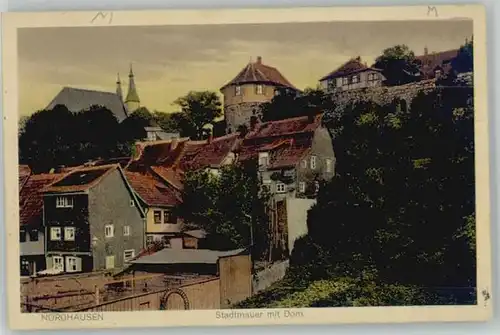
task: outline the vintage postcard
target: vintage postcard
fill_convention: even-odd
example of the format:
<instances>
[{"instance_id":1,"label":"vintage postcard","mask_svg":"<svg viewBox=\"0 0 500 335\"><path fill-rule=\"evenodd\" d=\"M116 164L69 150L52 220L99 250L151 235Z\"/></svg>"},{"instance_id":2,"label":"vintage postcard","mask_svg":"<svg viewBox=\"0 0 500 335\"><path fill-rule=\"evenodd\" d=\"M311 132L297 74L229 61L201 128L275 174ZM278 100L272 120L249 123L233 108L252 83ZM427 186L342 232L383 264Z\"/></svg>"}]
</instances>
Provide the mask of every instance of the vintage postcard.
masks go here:
<instances>
[{"instance_id":1,"label":"vintage postcard","mask_svg":"<svg viewBox=\"0 0 500 335\"><path fill-rule=\"evenodd\" d=\"M8 301L11 328L25 329L189 326L488 320L491 314L490 204L485 11L481 5L450 6L293 8L287 9L13 13L3 14L4 131Z\"/></svg>"}]
</instances>

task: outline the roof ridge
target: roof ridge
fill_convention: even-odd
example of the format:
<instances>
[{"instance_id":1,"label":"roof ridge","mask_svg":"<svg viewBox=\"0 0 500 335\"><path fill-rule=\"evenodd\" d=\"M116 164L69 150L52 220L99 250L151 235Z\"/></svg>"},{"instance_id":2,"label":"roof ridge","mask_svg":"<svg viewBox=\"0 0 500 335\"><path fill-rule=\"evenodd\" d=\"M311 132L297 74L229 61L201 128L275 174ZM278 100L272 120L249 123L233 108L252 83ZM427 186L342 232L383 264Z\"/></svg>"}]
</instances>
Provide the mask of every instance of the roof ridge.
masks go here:
<instances>
[{"instance_id":1,"label":"roof ridge","mask_svg":"<svg viewBox=\"0 0 500 335\"><path fill-rule=\"evenodd\" d=\"M61 91L65 89L70 90L85 91L89 92L104 93L118 96L119 95L115 92L111 91L107 91L91 89L82 88L70 86L64 86L62 90Z\"/></svg>"}]
</instances>

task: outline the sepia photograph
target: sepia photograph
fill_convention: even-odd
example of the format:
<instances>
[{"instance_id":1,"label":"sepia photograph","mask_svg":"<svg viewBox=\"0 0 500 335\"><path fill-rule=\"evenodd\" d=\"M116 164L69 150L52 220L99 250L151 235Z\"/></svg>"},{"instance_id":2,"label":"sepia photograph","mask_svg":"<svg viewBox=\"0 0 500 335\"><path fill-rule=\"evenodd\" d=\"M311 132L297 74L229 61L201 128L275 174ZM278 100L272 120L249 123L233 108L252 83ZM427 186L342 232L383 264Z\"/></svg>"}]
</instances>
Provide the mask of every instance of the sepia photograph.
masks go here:
<instances>
[{"instance_id":1,"label":"sepia photograph","mask_svg":"<svg viewBox=\"0 0 500 335\"><path fill-rule=\"evenodd\" d=\"M304 308L455 306L486 307L490 289L478 285L478 227L481 219L483 234L489 234L489 210L479 209L478 195L488 207L488 171L475 152L488 160L486 100L477 98L477 65L477 32L471 17L392 20L368 19L267 22L172 24L105 24L103 12L98 25L16 27L15 109L5 111L17 126L10 138L17 143L6 158L19 179L10 189L17 218L7 223L17 248L8 250L11 275L17 280L17 314L38 315L37 322L100 320L104 312L211 311L217 320L260 319L304 319ZM477 142L478 130L487 138ZM478 105L482 111L478 128Z\"/></svg>"}]
</instances>

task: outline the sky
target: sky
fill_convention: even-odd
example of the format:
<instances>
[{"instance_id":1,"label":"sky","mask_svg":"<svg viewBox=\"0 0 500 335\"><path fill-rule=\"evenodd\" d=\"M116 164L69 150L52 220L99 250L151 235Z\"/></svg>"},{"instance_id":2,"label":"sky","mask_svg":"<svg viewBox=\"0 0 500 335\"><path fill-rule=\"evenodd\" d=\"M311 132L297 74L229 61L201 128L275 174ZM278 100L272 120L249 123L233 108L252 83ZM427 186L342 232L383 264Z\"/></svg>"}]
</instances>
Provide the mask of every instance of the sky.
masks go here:
<instances>
[{"instance_id":1,"label":"sky","mask_svg":"<svg viewBox=\"0 0 500 335\"><path fill-rule=\"evenodd\" d=\"M398 22L328 22L261 24L161 26L22 28L18 33L19 109L20 116L29 115L38 110L45 108L64 86L109 91L116 91L116 73L120 73L124 95L127 91L129 66L133 66L136 84L141 104L151 110L166 112L178 111L172 101L192 90L207 90L219 92L220 88L234 77L247 63L261 55L263 63L277 68L292 84L301 89L316 86L320 78L353 57L359 56L370 65L384 49L399 44L407 44L417 55L424 54L424 47L436 52L457 48L472 36L472 21L402 21Z\"/></svg>"}]
</instances>

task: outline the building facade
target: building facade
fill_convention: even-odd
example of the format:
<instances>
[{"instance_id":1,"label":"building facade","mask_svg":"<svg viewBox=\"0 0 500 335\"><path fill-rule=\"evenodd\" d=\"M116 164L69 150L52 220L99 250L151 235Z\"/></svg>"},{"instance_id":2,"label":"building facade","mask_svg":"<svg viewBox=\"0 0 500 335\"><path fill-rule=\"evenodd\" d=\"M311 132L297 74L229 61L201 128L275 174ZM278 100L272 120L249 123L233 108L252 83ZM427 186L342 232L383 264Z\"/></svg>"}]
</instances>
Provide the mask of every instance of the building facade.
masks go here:
<instances>
[{"instance_id":1,"label":"building facade","mask_svg":"<svg viewBox=\"0 0 500 335\"><path fill-rule=\"evenodd\" d=\"M351 59L336 69L320 79L320 85L324 91L329 93L364 88L381 86L385 79L380 70L372 67L369 67L365 64L361 62L361 57Z\"/></svg>"},{"instance_id":2,"label":"building facade","mask_svg":"<svg viewBox=\"0 0 500 335\"><path fill-rule=\"evenodd\" d=\"M144 213L137 198L128 183L121 169L118 164L76 169L43 190L43 207L46 247L45 253L47 269L54 273L71 273L118 269L122 268L141 251L145 244L144 224Z\"/></svg>"},{"instance_id":3,"label":"building facade","mask_svg":"<svg viewBox=\"0 0 500 335\"><path fill-rule=\"evenodd\" d=\"M220 89L224 99L224 113L226 124L226 133L234 133L241 126L249 127L250 123L252 117L260 118L260 107L262 103L270 102L276 94L279 94L280 90L287 90L298 91L276 68L263 64L260 55L255 62L251 62L240 71L235 78L225 85Z\"/></svg>"},{"instance_id":4,"label":"building facade","mask_svg":"<svg viewBox=\"0 0 500 335\"><path fill-rule=\"evenodd\" d=\"M280 250L284 253L283 258L293 249L293 244L297 238L307 233L306 214L314 202L321 182L330 180L335 174L335 157L331 137L328 131L321 123L322 115L317 115L313 117L300 117L268 122L260 124L246 136L239 151L239 161L254 159L258 160L259 172L262 184L271 194L272 226L275 248ZM286 210L293 201L293 211Z\"/></svg>"}]
</instances>

